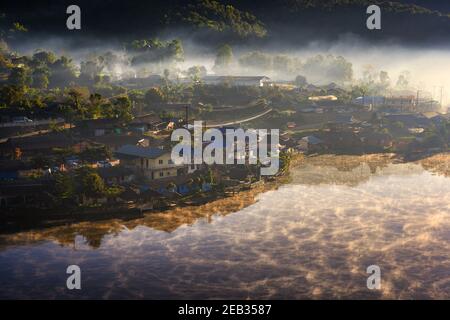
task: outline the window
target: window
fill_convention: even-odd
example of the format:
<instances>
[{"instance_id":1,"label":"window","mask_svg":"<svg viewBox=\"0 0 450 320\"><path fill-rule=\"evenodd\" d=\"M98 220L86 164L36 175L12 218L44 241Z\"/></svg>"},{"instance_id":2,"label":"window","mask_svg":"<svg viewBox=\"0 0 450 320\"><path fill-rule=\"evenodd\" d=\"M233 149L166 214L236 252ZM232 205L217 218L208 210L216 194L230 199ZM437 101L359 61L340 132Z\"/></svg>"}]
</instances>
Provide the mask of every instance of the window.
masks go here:
<instances>
[{"instance_id":1,"label":"window","mask_svg":"<svg viewBox=\"0 0 450 320\"><path fill-rule=\"evenodd\" d=\"M170 176L171 175L170 172L166 172L168 173L165 175Z\"/></svg>"},{"instance_id":2,"label":"window","mask_svg":"<svg viewBox=\"0 0 450 320\"><path fill-rule=\"evenodd\" d=\"M161 165L163 164L163 160L161 158L159 161L160 166Z\"/></svg>"},{"instance_id":3,"label":"window","mask_svg":"<svg viewBox=\"0 0 450 320\"><path fill-rule=\"evenodd\" d=\"M174 163L171 159L169 161L168 159L168 164L171 165L175 164Z\"/></svg>"},{"instance_id":4,"label":"window","mask_svg":"<svg viewBox=\"0 0 450 320\"><path fill-rule=\"evenodd\" d=\"M162 177L164 176L164 173L163 172L159 172L159 176Z\"/></svg>"}]
</instances>

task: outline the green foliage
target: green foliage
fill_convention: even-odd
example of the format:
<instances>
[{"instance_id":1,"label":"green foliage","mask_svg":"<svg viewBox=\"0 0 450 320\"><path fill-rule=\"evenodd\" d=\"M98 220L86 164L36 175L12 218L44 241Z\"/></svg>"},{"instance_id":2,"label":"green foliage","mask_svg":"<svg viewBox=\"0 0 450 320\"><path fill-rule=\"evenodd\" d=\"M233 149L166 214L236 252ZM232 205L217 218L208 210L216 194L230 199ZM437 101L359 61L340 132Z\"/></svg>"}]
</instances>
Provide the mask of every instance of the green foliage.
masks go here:
<instances>
[{"instance_id":1,"label":"green foliage","mask_svg":"<svg viewBox=\"0 0 450 320\"><path fill-rule=\"evenodd\" d=\"M96 172L93 168L83 167L78 169L77 170L75 176L78 192L80 194L82 194L88 197L97 197L103 195L105 190L105 186L104 182L100 176Z\"/></svg>"},{"instance_id":2,"label":"green foliage","mask_svg":"<svg viewBox=\"0 0 450 320\"><path fill-rule=\"evenodd\" d=\"M62 56L49 66L50 72L50 87L53 88L59 87L62 88L67 87L73 83L74 83L76 79L75 68L71 59L64 56Z\"/></svg>"},{"instance_id":3,"label":"green foliage","mask_svg":"<svg viewBox=\"0 0 450 320\"><path fill-rule=\"evenodd\" d=\"M164 93L158 88L150 88L145 94L144 101L147 105L152 106L154 106L159 104L165 102L165 100Z\"/></svg>"},{"instance_id":4,"label":"green foliage","mask_svg":"<svg viewBox=\"0 0 450 320\"><path fill-rule=\"evenodd\" d=\"M124 188L120 186L111 186L113 187L109 187L105 188L104 192L102 193L108 198L115 198L117 197L124 192Z\"/></svg>"},{"instance_id":5,"label":"green foliage","mask_svg":"<svg viewBox=\"0 0 450 320\"><path fill-rule=\"evenodd\" d=\"M302 76L303 75L298 75L295 79L295 84L299 87L303 87L307 85L307 81L306 77Z\"/></svg>"},{"instance_id":6,"label":"green foliage","mask_svg":"<svg viewBox=\"0 0 450 320\"><path fill-rule=\"evenodd\" d=\"M14 86L25 88L26 88L31 85L32 81L31 75L29 69L25 67L14 67L11 71L10 76L9 74L8 82Z\"/></svg>"},{"instance_id":7,"label":"green foliage","mask_svg":"<svg viewBox=\"0 0 450 320\"><path fill-rule=\"evenodd\" d=\"M200 0L187 6L187 14L182 16L182 20L200 28L210 29L219 32L228 32L233 33L241 37L247 37L251 36L260 37L264 37L267 32L262 23L254 16L248 12L244 12L237 9L231 5L226 5L214 0Z\"/></svg>"},{"instance_id":8,"label":"green foliage","mask_svg":"<svg viewBox=\"0 0 450 320\"><path fill-rule=\"evenodd\" d=\"M44 66L40 67L38 67L34 69L32 75L32 79L33 87L39 89L47 89L47 88L49 84L49 76L50 72L48 68Z\"/></svg>"},{"instance_id":9,"label":"green foliage","mask_svg":"<svg viewBox=\"0 0 450 320\"><path fill-rule=\"evenodd\" d=\"M84 161L92 162L101 160L105 159L109 159L112 158L112 154L111 150L107 147L105 146L101 146L103 147L93 148L88 148L79 154L80 158Z\"/></svg>"},{"instance_id":10,"label":"green foliage","mask_svg":"<svg viewBox=\"0 0 450 320\"><path fill-rule=\"evenodd\" d=\"M113 108L114 118L120 119L124 122L129 122L132 120L131 107L131 102L128 96L122 96L114 99L113 104Z\"/></svg>"},{"instance_id":11,"label":"green foliage","mask_svg":"<svg viewBox=\"0 0 450 320\"><path fill-rule=\"evenodd\" d=\"M36 67L43 66L47 66L47 67L53 64L57 59L57 58L54 53L47 51L38 51L33 54L32 59L32 66Z\"/></svg>"},{"instance_id":12,"label":"green foliage","mask_svg":"<svg viewBox=\"0 0 450 320\"><path fill-rule=\"evenodd\" d=\"M192 66L186 71L186 75L192 79L192 80L197 82L201 80L201 78L207 75L207 71L205 67L203 66Z\"/></svg>"},{"instance_id":13,"label":"green foliage","mask_svg":"<svg viewBox=\"0 0 450 320\"><path fill-rule=\"evenodd\" d=\"M252 69L264 70L262 69L268 70L272 69L272 58L268 55L264 53L258 51L254 51L246 54L239 58L239 63L241 67L248 69Z\"/></svg>"},{"instance_id":14,"label":"green foliage","mask_svg":"<svg viewBox=\"0 0 450 320\"><path fill-rule=\"evenodd\" d=\"M86 85L92 85L97 82L101 82L101 74L105 67L103 57L97 57L97 59L86 61L82 61L80 65L79 83Z\"/></svg>"},{"instance_id":15,"label":"green foliage","mask_svg":"<svg viewBox=\"0 0 450 320\"><path fill-rule=\"evenodd\" d=\"M310 81L315 82L319 82L325 79L329 82L343 83L350 82L353 76L352 64L345 59L341 55L336 57L332 55L322 56L324 55L317 55L307 59L301 68L302 74L307 77Z\"/></svg>"},{"instance_id":16,"label":"green foliage","mask_svg":"<svg viewBox=\"0 0 450 320\"><path fill-rule=\"evenodd\" d=\"M75 198L76 192L76 185L74 179L74 177L66 173L57 173L55 176L55 195L57 196L58 200L63 202L68 200L72 200Z\"/></svg>"},{"instance_id":17,"label":"green foliage","mask_svg":"<svg viewBox=\"0 0 450 320\"><path fill-rule=\"evenodd\" d=\"M233 60L233 53L232 48L228 44L224 44L219 47L217 53L214 66L214 69L218 72L224 71L232 62Z\"/></svg>"},{"instance_id":18,"label":"green foliage","mask_svg":"<svg viewBox=\"0 0 450 320\"><path fill-rule=\"evenodd\" d=\"M138 65L148 63L170 63L184 60L184 50L180 40L176 39L169 41L161 41L157 39L141 40L136 40L126 45L126 51L135 56L131 60L131 65Z\"/></svg>"}]
</instances>

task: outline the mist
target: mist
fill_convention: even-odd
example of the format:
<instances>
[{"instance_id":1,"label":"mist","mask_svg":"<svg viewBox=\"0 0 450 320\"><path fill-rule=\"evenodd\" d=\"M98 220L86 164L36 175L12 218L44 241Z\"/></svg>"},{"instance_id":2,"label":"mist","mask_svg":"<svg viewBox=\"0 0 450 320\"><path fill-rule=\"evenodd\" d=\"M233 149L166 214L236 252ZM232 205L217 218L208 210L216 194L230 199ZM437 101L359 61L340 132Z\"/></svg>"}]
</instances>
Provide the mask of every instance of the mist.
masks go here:
<instances>
[{"instance_id":1,"label":"mist","mask_svg":"<svg viewBox=\"0 0 450 320\"><path fill-rule=\"evenodd\" d=\"M119 42L111 42L105 43L98 39L86 39L80 46L73 40L57 37L43 38L35 42L27 42L15 45L13 49L23 54L32 54L37 50L50 50L59 55L68 55L78 67L82 61L87 61L106 52L111 52L121 57L121 63L117 64L114 69L117 78L142 77L149 74L162 74L165 69L169 70L172 78L185 77L187 69L193 66L204 66L210 75L265 75L276 81L293 81L297 75L305 75L309 84L324 85L337 81L319 70L311 72L305 74L301 67L308 59L317 55L338 57L342 57L351 64L352 72L351 80L337 84L348 87L361 81L367 73L375 75L381 71L388 72L391 87L395 87L398 77L402 74L409 73L408 90L413 91L420 90L422 94L438 101L442 99L444 110L450 103L450 48L444 46L424 48L405 46L387 40L385 45L374 44L350 34L342 35L338 41L329 42L323 41L312 41L303 45L278 46L260 45L231 44L233 51L233 62L224 70L220 71L214 68L218 45L201 44L187 36L178 32L173 31L164 33L162 39L181 39L184 52L184 60L175 62L141 64L132 66L129 61L133 57L124 50L124 44ZM238 60L252 52L257 52L273 59L277 57L284 57L298 64L288 71L278 69L274 66L261 65L243 66Z\"/></svg>"}]
</instances>

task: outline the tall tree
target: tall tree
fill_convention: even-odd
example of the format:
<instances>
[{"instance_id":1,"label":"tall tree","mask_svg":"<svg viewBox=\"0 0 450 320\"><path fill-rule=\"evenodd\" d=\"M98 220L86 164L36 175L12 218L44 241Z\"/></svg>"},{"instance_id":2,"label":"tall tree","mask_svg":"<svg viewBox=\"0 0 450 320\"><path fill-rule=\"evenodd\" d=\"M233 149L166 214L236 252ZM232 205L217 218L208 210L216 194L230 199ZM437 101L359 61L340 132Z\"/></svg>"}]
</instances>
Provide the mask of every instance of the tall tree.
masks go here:
<instances>
[{"instance_id":1,"label":"tall tree","mask_svg":"<svg viewBox=\"0 0 450 320\"><path fill-rule=\"evenodd\" d=\"M217 72L222 72L227 68L229 67L233 60L233 53L232 48L228 44L224 44L219 47L217 53L214 66L214 70Z\"/></svg>"}]
</instances>

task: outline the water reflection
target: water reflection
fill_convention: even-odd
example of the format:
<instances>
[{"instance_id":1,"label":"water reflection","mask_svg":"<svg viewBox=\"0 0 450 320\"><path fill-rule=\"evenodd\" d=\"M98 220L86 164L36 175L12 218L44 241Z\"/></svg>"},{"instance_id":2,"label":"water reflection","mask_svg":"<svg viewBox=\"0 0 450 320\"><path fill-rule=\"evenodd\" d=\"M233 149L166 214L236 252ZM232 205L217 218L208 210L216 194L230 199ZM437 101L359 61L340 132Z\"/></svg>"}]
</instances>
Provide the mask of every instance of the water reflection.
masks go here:
<instances>
[{"instance_id":1,"label":"water reflection","mask_svg":"<svg viewBox=\"0 0 450 320\"><path fill-rule=\"evenodd\" d=\"M223 200L200 207L175 210L128 222L114 221L78 224L2 237L3 248L0 254L0 297L63 298L67 297L88 298L291 298L450 298L450 179L427 170L421 164L393 164L391 160L383 158L376 161L351 162L347 160L330 165L330 161L307 162L293 170L291 183L259 195L256 202L251 192L227 202ZM65 269L68 264L79 264L83 273L83 290L76 293L65 290ZM382 270L382 291L371 291L366 288L366 266L378 264Z\"/></svg>"}]
</instances>

